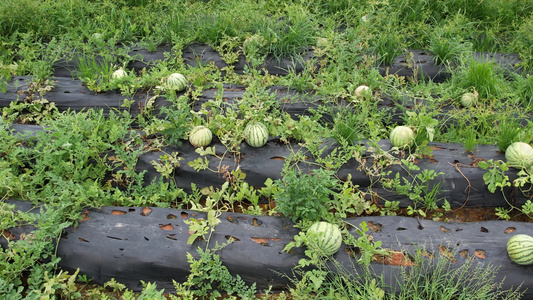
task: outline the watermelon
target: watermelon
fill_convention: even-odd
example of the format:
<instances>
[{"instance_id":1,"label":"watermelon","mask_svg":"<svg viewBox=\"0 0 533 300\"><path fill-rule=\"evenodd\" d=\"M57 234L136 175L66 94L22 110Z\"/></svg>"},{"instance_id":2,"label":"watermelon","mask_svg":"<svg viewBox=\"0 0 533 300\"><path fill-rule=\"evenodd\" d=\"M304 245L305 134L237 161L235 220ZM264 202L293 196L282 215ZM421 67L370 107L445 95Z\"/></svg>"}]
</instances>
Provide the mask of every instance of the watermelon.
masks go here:
<instances>
[{"instance_id":1,"label":"watermelon","mask_svg":"<svg viewBox=\"0 0 533 300\"><path fill-rule=\"evenodd\" d=\"M211 143L212 139L212 133L210 129L204 126L196 126L190 131L189 136L189 142L195 147L205 147L209 145Z\"/></svg>"},{"instance_id":2,"label":"watermelon","mask_svg":"<svg viewBox=\"0 0 533 300\"><path fill-rule=\"evenodd\" d=\"M519 234L512 236L509 240L507 244L507 252L511 260L516 263L520 265L529 265L533 264L533 237L525 234Z\"/></svg>"},{"instance_id":3,"label":"watermelon","mask_svg":"<svg viewBox=\"0 0 533 300\"><path fill-rule=\"evenodd\" d=\"M125 72L122 68L119 69L113 72L112 77L112 79L119 79L124 77L127 76L126 70Z\"/></svg>"},{"instance_id":4,"label":"watermelon","mask_svg":"<svg viewBox=\"0 0 533 300\"><path fill-rule=\"evenodd\" d=\"M330 256L334 254L338 251L340 247L342 242L342 238L340 229L336 225L326 222L317 222L311 225L306 234L307 238L307 246L312 249L325 256Z\"/></svg>"},{"instance_id":5,"label":"watermelon","mask_svg":"<svg viewBox=\"0 0 533 300\"><path fill-rule=\"evenodd\" d=\"M525 168L530 168L533 164L533 147L526 143L522 142L516 142L507 147L505 153L505 157L508 165L512 167L520 169Z\"/></svg>"},{"instance_id":6,"label":"watermelon","mask_svg":"<svg viewBox=\"0 0 533 300\"><path fill-rule=\"evenodd\" d=\"M177 73L173 73L166 79L165 83L165 87L167 90L180 91L185 90L187 81L183 74Z\"/></svg>"},{"instance_id":7,"label":"watermelon","mask_svg":"<svg viewBox=\"0 0 533 300\"><path fill-rule=\"evenodd\" d=\"M245 128L244 132L245 142L252 147L261 147L265 145L268 139L269 135L267 127L263 123L259 122L251 122Z\"/></svg>"},{"instance_id":8,"label":"watermelon","mask_svg":"<svg viewBox=\"0 0 533 300\"><path fill-rule=\"evenodd\" d=\"M365 85L360 85L362 86L357 87L355 91L355 96L358 98L362 98L371 97L372 95L372 91L369 87Z\"/></svg>"},{"instance_id":9,"label":"watermelon","mask_svg":"<svg viewBox=\"0 0 533 300\"><path fill-rule=\"evenodd\" d=\"M390 138L391 146L394 147L403 148L412 146L414 142L415 136L414 132L410 127L404 126L397 126L392 130L390 134Z\"/></svg>"},{"instance_id":10,"label":"watermelon","mask_svg":"<svg viewBox=\"0 0 533 300\"><path fill-rule=\"evenodd\" d=\"M462 95L460 101L462 106L466 107L470 107L475 106L478 102L478 96L477 92L475 93L473 93L469 92Z\"/></svg>"}]
</instances>

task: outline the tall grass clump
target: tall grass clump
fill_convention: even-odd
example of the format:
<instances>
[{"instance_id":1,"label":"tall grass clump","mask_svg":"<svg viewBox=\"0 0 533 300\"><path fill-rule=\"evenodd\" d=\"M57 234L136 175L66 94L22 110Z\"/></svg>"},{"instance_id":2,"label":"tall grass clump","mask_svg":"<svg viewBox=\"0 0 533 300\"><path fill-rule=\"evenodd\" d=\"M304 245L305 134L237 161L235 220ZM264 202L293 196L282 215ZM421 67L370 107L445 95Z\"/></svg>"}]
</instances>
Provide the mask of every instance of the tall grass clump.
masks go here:
<instances>
[{"instance_id":1,"label":"tall grass clump","mask_svg":"<svg viewBox=\"0 0 533 300\"><path fill-rule=\"evenodd\" d=\"M514 142L520 141L519 135L520 135L522 127L519 120L518 120L512 116L503 116L501 121L498 124L497 128L498 126L497 144L500 152L505 152L509 145L510 145Z\"/></svg>"},{"instance_id":2,"label":"tall grass clump","mask_svg":"<svg viewBox=\"0 0 533 300\"><path fill-rule=\"evenodd\" d=\"M525 20L513 34L510 44L511 51L519 54L522 61L521 65L528 71L533 70L533 18L528 19L530 20Z\"/></svg>"},{"instance_id":3,"label":"tall grass clump","mask_svg":"<svg viewBox=\"0 0 533 300\"><path fill-rule=\"evenodd\" d=\"M474 259L466 259L462 264L452 263L446 256L433 257L429 259L417 254L415 258L407 254L403 266L397 266L399 271L395 282L391 282L387 285L384 275L377 277L370 268L352 263L346 265L334 260L318 262L318 269L314 272L296 272L300 279L291 279L294 287L289 289L295 300L309 298L327 300L347 299L396 300L426 300L430 299L447 300L465 299L474 300L490 300L494 299L519 300L523 294L519 287L504 289L501 282L495 280L499 268L489 265L478 264Z\"/></svg>"},{"instance_id":4,"label":"tall grass clump","mask_svg":"<svg viewBox=\"0 0 533 300\"><path fill-rule=\"evenodd\" d=\"M518 98L518 102L524 107L527 112L533 110L533 76L528 74L525 77L520 75L516 74L513 83L513 88L516 92Z\"/></svg>"},{"instance_id":5,"label":"tall grass clump","mask_svg":"<svg viewBox=\"0 0 533 300\"><path fill-rule=\"evenodd\" d=\"M488 99L492 99L500 97L505 81L498 69L498 66L492 61L485 59L476 59L472 58L460 67L453 73L451 82L453 87L459 87L464 90L472 90L474 87L479 94L480 101Z\"/></svg>"},{"instance_id":6,"label":"tall grass clump","mask_svg":"<svg viewBox=\"0 0 533 300\"><path fill-rule=\"evenodd\" d=\"M472 52L472 43L467 40L467 36L472 29L472 23L468 21L462 13L458 13L454 17L447 20L443 20L440 25L435 26L429 36L429 49L434 56L437 64L456 63L464 56Z\"/></svg>"},{"instance_id":7,"label":"tall grass clump","mask_svg":"<svg viewBox=\"0 0 533 300\"><path fill-rule=\"evenodd\" d=\"M371 41L378 56L378 60L381 64L386 65L391 64L397 56L401 55L405 47L400 34L396 30L396 29L391 27L387 27L386 29L380 32L376 33L375 38Z\"/></svg>"},{"instance_id":8,"label":"tall grass clump","mask_svg":"<svg viewBox=\"0 0 533 300\"><path fill-rule=\"evenodd\" d=\"M315 37L316 31L315 24L309 19L312 18L307 11L301 10L289 10L287 15L272 17L264 16L255 30L255 33L263 39L261 43L262 46L258 53L265 55L271 55L276 58L289 58L300 54L310 46L315 44Z\"/></svg>"},{"instance_id":9,"label":"tall grass clump","mask_svg":"<svg viewBox=\"0 0 533 300\"><path fill-rule=\"evenodd\" d=\"M403 267L399 277L403 281L399 282L400 292L393 299L408 299L412 300L433 299L446 300L463 299L478 300L487 299L521 299L522 293L517 289L503 290L501 282L495 281L497 273L499 268L489 265L476 265L475 261L471 259L466 259L464 263L458 266L443 256L429 260L420 258L416 260L416 266L410 267Z\"/></svg>"}]
</instances>

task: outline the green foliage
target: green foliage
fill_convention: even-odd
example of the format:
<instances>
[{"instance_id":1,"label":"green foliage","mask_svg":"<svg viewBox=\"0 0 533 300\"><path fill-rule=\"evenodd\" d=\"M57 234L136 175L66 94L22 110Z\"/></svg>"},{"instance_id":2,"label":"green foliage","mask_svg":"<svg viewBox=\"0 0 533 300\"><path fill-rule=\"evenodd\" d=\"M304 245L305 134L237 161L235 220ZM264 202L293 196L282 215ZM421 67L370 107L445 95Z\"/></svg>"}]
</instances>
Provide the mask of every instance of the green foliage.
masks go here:
<instances>
[{"instance_id":1,"label":"green foliage","mask_svg":"<svg viewBox=\"0 0 533 300\"><path fill-rule=\"evenodd\" d=\"M55 266L59 260L55 255L55 246L52 240L59 238L63 230L72 224L64 220L63 211L66 205L54 208L43 208L39 214L35 213L14 211L12 207L0 201L0 231L6 233L8 229L14 226L28 226L36 224L36 230L28 234L21 234L18 240L8 241L8 249L0 249L0 283L2 294L18 299L19 291L23 288L21 278L23 274L28 274L28 281L30 293L37 295L53 295L60 290L64 290L68 293L72 286L76 273L71 277L64 273L55 275ZM48 262L42 262L42 258L49 258Z\"/></svg>"},{"instance_id":2,"label":"green foliage","mask_svg":"<svg viewBox=\"0 0 533 300\"><path fill-rule=\"evenodd\" d=\"M20 96L16 100L9 103L9 107L5 107L2 111L2 117L4 117L6 121L13 122L19 122L24 124L42 121L56 117L57 109L54 103L49 101L43 96L48 92L54 88L54 81L50 79L41 80L35 77L31 82L27 82L26 89L20 92Z\"/></svg>"},{"instance_id":3,"label":"green foliage","mask_svg":"<svg viewBox=\"0 0 533 300\"><path fill-rule=\"evenodd\" d=\"M445 25L435 27L433 32L430 34L429 43L429 49L433 55L437 64L450 64L459 62L464 56L472 53L472 44L465 39L465 32L467 28L472 25L466 22L463 15L458 14Z\"/></svg>"},{"instance_id":4,"label":"green foliage","mask_svg":"<svg viewBox=\"0 0 533 300\"><path fill-rule=\"evenodd\" d=\"M457 84L459 86L466 90L474 88L478 91L480 100L485 99L484 101L490 100L501 96L503 81L502 74L498 72L498 68L494 62L484 59L477 60L472 58L468 61L469 62L453 75L453 79Z\"/></svg>"},{"instance_id":5,"label":"green foliage","mask_svg":"<svg viewBox=\"0 0 533 300\"><path fill-rule=\"evenodd\" d=\"M197 219L191 218L184 221L189 227L190 236L186 244L191 244L197 240L205 240L209 241L210 237L214 230L214 227L220 223L218 216L221 214L216 211L211 209L207 213L207 220L201 219ZM210 234L209 235L206 240L206 234Z\"/></svg>"},{"instance_id":6,"label":"green foliage","mask_svg":"<svg viewBox=\"0 0 533 300\"><path fill-rule=\"evenodd\" d=\"M437 181L435 184L434 181L444 174L431 169L424 169L420 171L420 168L412 162L405 159L401 159L402 167L407 174L406 178L398 172L397 172L393 178L384 178L382 182L385 188L394 190L397 194L406 196L413 201L413 206L409 206L408 214L417 213L425 217L426 215L425 211L419 208L421 207L427 210L435 210L439 208L437 204L441 199L439 198L440 188L442 181ZM384 175L390 175L393 171L387 171ZM444 206L447 207L446 200Z\"/></svg>"},{"instance_id":7,"label":"green foliage","mask_svg":"<svg viewBox=\"0 0 533 300\"><path fill-rule=\"evenodd\" d=\"M508 187L515 187L527 197L531 198L531 194L533 183L533 167L521 169L517 174L518 177L514 180L510 182L509 177L506 173L509 169L509 166L504 162L500 160L494 161L491 159L487 161L481 161L477 164L480 168L487 171L483 176L484 181L487 186L487 188L491 193L495 193L499 188L508 205L508 208L502 207L497 208L497 216L503 219L510 220L509 212L515 209L523 213L531 218L533 217L533 203L529 200L520 208L509 202L506 197L505 189Z\"/></svg>"},{"instance_id":8,"label":"green foliage","mask_svg":"<svg viewBox=\"0 0 533 300\"><path fill-rule=\"evenodd\" d=\"M402 41L399 34L398 35L397 29L392 27L392 24L389 24L385 29L376 34L375 39L375 50L378 55L378 60L381 64L385 65L389 65L393 62L395 58L402 54L403 50L402 46Z\"/></svg>"},{"instance_id":9,"label":"green foliage","mask_svg":"<svg viewBox=\"0 0 533 300\"><path fill-rule=\"evenodd\" d=\"M191 270L189 275L184 283L180 283L174 282L175 287L177 292L177 296L171 295L171 299L217 299L222 296L221 291L233 298L230 299L238 299L234 297L242 297L242 299L256 299L255 293L256 293L255 283L248 287L239 275L233 276L226 267L222 264L219 255L215 254L216 250L204 250L199 248L197 250L199 258L196 258L188 252L187 257Z\"/></svg>"},{"instance_id":10,"label":"green foliage","mask_svg":"<svg viewBox=\"0 0 533 300\"><path fill-rule=\"evenodd\" d=\"M344 146L352 145L362 140L372 138L378 137L385 128L381 122L376 122L375 120L387 120L387 111L382 109L378 109L379 101L374 101L374 99L367 99L365 100L357 101L351 105L344 107L338 108L337 105L330 107L326 113L333 115L333 120L332 137L340 144Z\"/></svg>"},{"instance_id":11,"label":"green foliage","mask_svg":"<svg viewBox=\"0 0 533 300\"><path fill-rule=\"evenodd\" d=\"M478 163L478 166L484 170L489 170L482 176L488 189L492 194L499 188L503 189L505 187L511 186L511 182L509 182L509 177L504 173L510 169L506 164L506 163L500 160L493 161L492 159L487 161L482 161Z\"/></svg>"},{"instance_id":12,"label":"green foliage","mask_svg":"<svg viewBox=\"0 0 533 300\"><path fill-rule=\"evenodd\" d=\"M526 77L516 74L513 76L512 87L513 91L517 94L519 101L518 103L521 104L525 111L533 111L533 76L526 74Z\"/></svg>"},{"instance_id":13,"label":"green foliage","mask_svg":"<svg viewBox=\"0 0 533 300\"><path fill-rule=\"evenodd\" d=\"M343 235L343 239L350 249L359 249L360 255L356 262L349 266L344 266L330 257L325 257L314 248L307 248L305 251L307 258L301 259L295 269L295 273L300 278L291 280L294 287L290 287L291 295L297 299L304 299L312 295L317 299L384 299L385 293L381 288L376 285L376 278L368 273L369 271L368 267L370 263L375 257L375 255L387 255L387 251L380 248L381 241L374 242L367 234L369 230L366 223L362 222L358 228L350 223L346 225L355 228L355 232L359 237L354 237L348 230L344 230ZM301 232L293 238L295 241L286 245L284 251L289 251L294 247L301 247L307 245L309 236L305 232ZM358 269L365 271L362 275L358 273ZM309 270L309 266L315 267Z\"/></svg>"},{"instance_id":14,"label":"green foliage","mask_svg":"<svg viewBox=\"0 0 533 300\"><path fill-rule=\"evenodd\" d=\"M259 44L259 49L256 54L263 55L269 54L277 58L290 58L302 53L308 47L314 43L315 28L315 24L309 19L310 15L304 11L288 8L285 16L262 19L262 23L258 26L257 31L258 35L257 38L262 40ZM244 50L246 51L246 45Z\"/></svg>"},{"instance_id":15,"label":"green foliage","mask_svg":"<svg viewBox=\"0 0 533 300\"><path fill-rule=\"evenodd\" d=\"M378 210L376 204L372 203L367 199L365 199L365 194L359 190L357 186L352 184L352 177L350 173L343 184L341 191L334 195L335 200L333 204L336 214L341 218L345 218L352 215L357 215L370 214Z\"/></svg>"},{"instance_id":16,"label":"green foliage","mask_svg":"<svg viewBox=\"0 0 533 300\"><path fill-rule=\"evenodd\" d=\"M157 172L159 172L163 177L168 179L171 178L171 177L174 172L180 165L179 161L183 159L184 158L178 157L179 153L175 152L174 152L170 154L165 154L160 156L158 161L151 161L152 166L153 165Z\"/></svg>"},{"instance_id":17,"label":"green foliage","mask_svg":"<svg viewBox=\"0 0 533 300\"><path fill-rule=\"evenodd\" d=\"M477 265L473 259L468 259L459 266L453 266L453 262L444 257L435 258L428 261L420 254L415 259L416 266L401 269L401 276L402 280L399 292L393 299L505 299L521 299L523 293L516 288L505 290L502 289L502 282L495 281L497 273L499 268L490 265L486 266Z\"/></svg>"},{"instance_id":18,"label":"green foliage","mask_svg":"<svg viewBox=\"0 0 533 300\"><path fill-rule=\"evenodd\" d=\"M497 144L500 152L504 153L508 146L515 142L520 141L522 130L522 126L520 125L520 121L514 118L507 118L502 120L499 124L498 132L499 132Z\"/></svg>"},{"instance_id":19,"label":"green foliage","mask_svg":"<svg viewBox=\"0 0 533 300\"><path fill-rule=\"evenodd\" d=\"M406 111L406 124L415 127L415 144L418 148L416 152L427 155L431 154L430 149L427 148L427 143L433 141L437 132L438 135L438 129L439 121L433 118L433 115L427 112L427 111L424 107L422 110L417 112L413 111Z\"/></svg>"},{"instance_id":20,"label":"green foliage","mask_svg":"<svg viewBox=\"0 0 533 300\"><path fill-rule=\"evenodd\" d=\"M368 234L369 230L367 222L361 222L359 227L349 223L346 224L355 229L355 233L360 237L356 238L353 235L345 233L345 238L344 242L353 249L359 249L359 256L357 259L357 263L363 266L369 266L372 261L376 259L376 255L387 256L388 254L387 250L381 248L381 241L374 241L372 237Z\"/></svg>"},{"instance_id":21,"label":"green foliage","mask_svg":"<svg viewBox=\"0 0 533 300\"><path fill-rule=\"evenodd\" d=\"M499 268L489 265L479 265L472 259L468 259L460 265L456 265L447 257L443 255L436 257L427 258L427 250L419 249L414 257L409 255L413 265L400 267L397 282L392 284L397 285L396 293L391 292L391 287L385 285L383 277L377 277L370 269L357 264L348 264L329 259L315 260L315 268L306 270L300 268L310 265L311 260L302 260L295 271L294 277L290 278L292 283L290 290L293 299L306 299L310 298L327 300L342 299L436 299L521 299L523 293L518 286L506 290L502 286L503 282L495 281Z\"/></svg>"},{"instance_id":22,"label":"green foliage","mask_svg":"<svg viewBox=\"0 0 533 300\"><path fill-rule=\"evenodd\" d=\"M382 208L368 200L381 197L371 190L377 183L414 200L406 213L422 215L438 206L441 174L431 170L418 170L410 159L431 154L430 141L463 143L469 152L479 144L497 144L502 151L513 141L527 138L533 123L519 123L533 109L533 77L528 74L533 62L532 2L524 0L466 0L434 1L430 0L306 1L158 1L136 0L98 1L64 0L51 1L3 0L0 9L0 93L17 92L17 97L2 109L0 124L0 199L17 198L43 202L46 213L39 217L14 211L14 207L0 203L0 229L37 222L38 230L1 252L0 294L20 300L22 291L31 297L108 299L163 298L154 283L145 283L143 292L135 294L113 280L106 285L109 290L94 288L80 296L73 275L58 271L53 242L62 228L77 221L81 207L109 205L177 207L207 211L209 220L190 219L191 242L211 235L218 211L240 211L254 215L282 213L302 223L323 219L338 222L340 218L373 213L396 214L399 208L397 201L386 201ZM150 163L162 176L149 183L144 180L145 171L136 171L139 155L183 143L191 126L208 123L227 150L221 156L212 149L199 150L200 157L186 164L192 168L220 173L227 181L222 185L200 189L193 185L190 195L177 188L173 172L184 166L179 155L171 151ZM272 145L298 142L301 150L287 157L282 180L267 179L262 189L250 185L238 164L245 125L252 121L265 122L271 135L279 138ZM294 299L385 298L382 280L365 275L354 276L321 267L303 274L291 292ZM73 76L93 93L113 91L122 93L123 113L92 110L60 113L49 96L54 89L53 65L66 63L78 69ZM453 76L443 84L392 75L382 77L376 64L388 64L407 49L427 49ZM233 297L248 297L249 288L225 272L213 253L205 249L196 268L198 274L214 265L223 282L207 288L205 284L217 278L206 273L195 285L178 285L185 299L214 290L231 291ZM405 108L403 119L417 131L416 148L404 162L392 156L408 154L381 151L375 142L386 137L395 113L383 107L394 105ZM505 162L480 162L489 192L515 187L531 198L532 170L522 169L511 183ZM212 61L206 62L196 53L196 66L185 65L180 52L192 41L206 43L218 51L228 65L221 70ZM507 74L494 62L470 59L470 51L518 53L523 74ZM312 48L315 58L305 61L303 73L291 68L287 77L273 76L262 69L266 56L303 63L302 53ZM127 67L136 59L131 48L140 45L153 52L163 43L173 47L164 59L140 71ZM372 243L363 224L354 237L345 233L345 243L364 250L355 263L369 264L373 253L380 251L378 242ZM333 174L350 159L362 164L358 170L368 175L372 183L364 193L348 176L342 184ZM481 95L480 105L466 110L442 110L463 93L475 88ZM184 73L188 80L187 90L179 94L165 90L162 79L174 72ZM284 110L285 102L310 101L317 107L296 119ZM15 135L10 123L43 125L41 132ZM498 209L498 216L507 219L514 208L531 217L533 206L529 200L520 209L511 205ZM127 111L141 93L148 95L140 115L134 118ZM205 89L217 88L216 99L203 103L199 112L193 112ZM228 83L247 86L243 98L227 98ZM371 87L375 95L365 99L354 98L354 88L362 84ZM271 89L271 85L286 86L301 93L297 98ZM403 178L386 170L398 162L409 176ZM214 162L230 155L236 158L234 169ZM243 74L236 74L233 64L242 62L243 54L248 63ZM127 71L127 76L117 79L111 75L118 67ZM172 103L154 113L157 104L164 99ZM260 200L278 205L266 212ZM407 55L405 64L413 68L413 57ZM296 166L314 170L300 175ZM36 267L40 257L51 260ZM361 145L369 138L373 149ZM29 278L23 286L21 274ZM323 266L317 259L311 264ZM340 103L351 103L338 109Z\"/></svg>"},{"instance_id":23,"label":"green foliage","mask_svg":"<svg viewBox=\"0 0 533 300\"><path fill-rule=\"evenodd\" d=\"M524 67L529 70L533 67L533 20L529 19L522 22L516 24L521 24L514 33L514 38L511 42L513 53L518 53L522 59L521 64Z\"/></svg>"},{"instance_id":24,"label":"green foliage","mask_svg":"<svg viewBox=\"0 0 533 300\"><path fill-rule=\"evenodd\" d=\"M331 198L334 193L333 189L337 187L337 181L332 177L333 172L322 169L311 170L309 174L301 173L297 168L291 168L284 171L283 176L281 180L276 180L276 183L279 187L279 191L273 196L277 206L277 210L294 221L299 220L317 221L327 217L329 209L331 208Z\"/></svg>"},{"instance_id":25,"label":"green foliage","mask_svg":"<svg viewBox=\"0 0 533 300\"><path fill-rule=\"evenodd\" d=\"M182 143L182 141L187 139L187 134L190 129L190 122L192 117L190 111L187 101L187 97L180 97L175 100L173 106L169 108L167 107L162 107L161 112L165 117L165 122L158 127L154 128L154 131L160 131L166 138L169 144L172 144L180 146Z\"/></svg>"}]
</instances>

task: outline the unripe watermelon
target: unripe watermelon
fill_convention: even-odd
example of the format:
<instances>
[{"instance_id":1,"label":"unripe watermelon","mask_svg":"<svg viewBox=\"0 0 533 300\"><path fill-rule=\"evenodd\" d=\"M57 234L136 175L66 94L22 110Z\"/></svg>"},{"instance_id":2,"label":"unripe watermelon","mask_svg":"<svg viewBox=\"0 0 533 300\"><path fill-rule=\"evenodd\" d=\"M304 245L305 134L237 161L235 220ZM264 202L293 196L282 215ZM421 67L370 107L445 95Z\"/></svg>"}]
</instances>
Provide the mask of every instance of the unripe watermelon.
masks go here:
<instances>
[{"instance_id":1,"label":"unripe watermelon","mask_svg":"<svg viewBox=\"0 0 533 300\"><path fill-rule=\"evenodd\" d=\"M533 164L533 147L526 143L522 142L515 142L508 147L505 152L505 156L507 163L509 166L521 169L522 168L530 168Z\"/></svg>"},{"instance_id":2,"label":"unripe watermelon","mask_svg":"<svg viewBox=\"0 0 533 300\"><path fill-rule=\"evenodd\" d=\"M511 260L516 263L520 265L529 265L533 264L533 237L525 234L519 234L512 236L509 240L507 244L507 252Z\"/></svg>"},{"instance_id":3,"label":"unripe watermelon","mask_svg":"<svg viewBox=\"0 0 533 300\"><path fill-rule=\"evenodd\" d=\"M177 73L173 73L166 79L165 84L166 89L171 90L177 91L181 91L185 89L187 81L183 74Z\"/></svg>"},{"instance_id":4,"label":"unripe watermelon","mask_svg":"<svg viewBox=\"0 0 533 300\"><path fill-rule=\"evenodd\" d=\"M189 134L189 142L195 147L205 147L209 145L211 143L212 139L212 133L210 129L204 126L197 126L193 128Z\"/></svg>"},{"instance_id":5,"label":"unripe watermelon","mask_svg":"<svg viewBox=\"0 0 533 300\"><path fill-rule=\"evenodd\" d=\"M112 77L112 79L119 79L124 77L127 76L126 70L125 72L122 68L119 69L113 72Z\"/></svg>"},{"instance_id":6,"label":"unripe watermelon","mask_svg":"<svg viewBox=\"0 0 533 300\"><path fill-rule=\"evenodd\" d=\"M267 127L263 123L259 122L251 122L245 128L244 132L245 142L252 147L261 147L265 145L268 139L269 135Z\"/></svg>"},{"instance_id":7,"label":"unripe watermelon","mask_svg":"<svg viewBox=\"0 0 533 300\"><path fill-rule=\"evenodd\" d=\"M310 226L307 232L307 245L308 247L317 251L325 256L330 256L334 254L338 251L340 247L342 242L342 238L340 229L335 225L331 224L327 222L317 222Z\"/></svg>"},{"instance_id":8,"label":"unripe watermelon","mask_svg":"<svg viewBox=\"0 0 533 300\"><path fill-rule=\"evenodd\" d=\"M355 93L356 97L360 98L371 97L372 95L372 91L369 87L365 85L362 85L357 88L356 87Z\"/></svg>"},{"instance_id":9,"label":"unripe watermelon","mask_svg":"<svg viewBox=\"0 0 533 300\"><path fill-rule=\"evenodd\" d=\"M398 126L392 130L390 134L390 138L391 146L394 147L403 148L412 146L414 142L415 136L414 132L410 127L404 126Z\"/></svg>"},{"instance_id":10,"label":"unripe watermelon","mask_svg":"<svg viewBox=\"0 0 533 300\"><path fill-rule=\"evenodd\" d=\"M92 36L93 39L96 40L102 40L104 36L102 33L93 33Z\"/></svg>"},{"instance_id":11,"label":"unripe watermelon","mask_svg":"<svg viewBox=\"0 0 533 300\"><path fill-rule=\"evenodd\" d=\"M461 96L461 101L460 99L461 104L465 107L471 107L476 105L478 101L478 94L469 92L470 93L466 93Z\"/></svg>"}]
</instances>

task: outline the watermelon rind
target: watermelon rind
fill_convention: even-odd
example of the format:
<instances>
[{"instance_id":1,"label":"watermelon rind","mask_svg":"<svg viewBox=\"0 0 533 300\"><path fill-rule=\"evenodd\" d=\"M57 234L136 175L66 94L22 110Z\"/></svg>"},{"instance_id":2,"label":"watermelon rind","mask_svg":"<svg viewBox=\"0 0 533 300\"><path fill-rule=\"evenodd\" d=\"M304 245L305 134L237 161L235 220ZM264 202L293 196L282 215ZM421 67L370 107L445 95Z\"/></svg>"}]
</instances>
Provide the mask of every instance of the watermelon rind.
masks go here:
<instances>
[{"instance_id":1,"label":"watermelon rind","mask_svg":"<svg viewBox=\"0 0 533 300\"><path fill-rule=\"evenodd\" d=\"M517 264L522 265L533 265L533 237L525 234L519 234L512 236L509 240L507 244L507 252L510 259Z\"/></svg>"},{"instance_id":2,"label":"watermelon rind","mask_svg":"<svg viewBox=\"0 0 533 300\"><path fill-rule=\"evenodd\" d=\"M321 221L315 223L311 225L307 231L307 246L312 249L316 251L320 254L324 256L330 256L334 254L338 251L341 246L342 242L342 237L340 229L336 225L326 222Z\"/></svg>"}]
</instances>

